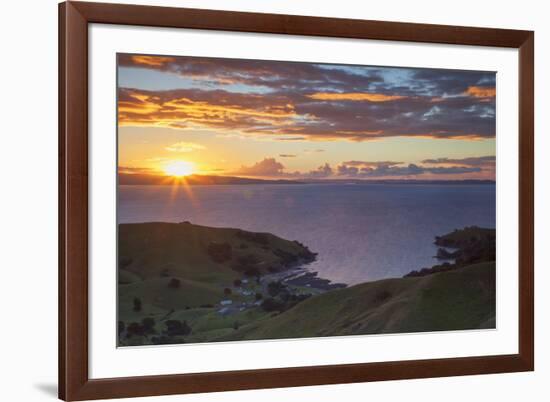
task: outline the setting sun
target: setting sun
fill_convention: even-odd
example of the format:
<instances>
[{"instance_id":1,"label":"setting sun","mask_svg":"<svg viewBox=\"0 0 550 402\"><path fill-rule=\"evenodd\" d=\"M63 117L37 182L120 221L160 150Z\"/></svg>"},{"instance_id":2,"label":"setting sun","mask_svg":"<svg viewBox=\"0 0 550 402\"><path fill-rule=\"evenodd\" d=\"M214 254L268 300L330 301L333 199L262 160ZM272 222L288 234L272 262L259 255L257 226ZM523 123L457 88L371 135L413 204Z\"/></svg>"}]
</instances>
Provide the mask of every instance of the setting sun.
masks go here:
<instances>
[{"instance_id":1,"label":"setting sun","mask_svg":"<svg viewBox=\"0 0 550 402\"><path fill-rule=\"evenodd\" d=\"M194 166L190 162L182 161L174 161L169 163L164 166L164 171L167 175L179 177L186 176L193 174L194 170Z\"/></svg>"}]
</instances>

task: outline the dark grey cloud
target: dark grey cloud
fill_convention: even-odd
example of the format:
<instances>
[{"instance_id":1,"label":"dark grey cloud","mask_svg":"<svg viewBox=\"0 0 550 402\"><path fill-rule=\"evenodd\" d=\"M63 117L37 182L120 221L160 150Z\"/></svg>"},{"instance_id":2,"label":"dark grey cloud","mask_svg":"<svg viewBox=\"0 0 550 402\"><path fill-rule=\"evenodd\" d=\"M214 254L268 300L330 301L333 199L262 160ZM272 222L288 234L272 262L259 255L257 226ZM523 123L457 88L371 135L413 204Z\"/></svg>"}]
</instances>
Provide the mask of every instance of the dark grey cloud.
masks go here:
<instances>
[{"instance_id":1,"label":"dark grey cloud","mask_svg":"<svg viewBox=\"0 0 550 402\"><path fill-rule=\"evenodd\" d=\"M496 156L481 156L483 157L478 157L458 158L460 159L454 158L447 158L427 159L423 160L422 163L431 164L457 164L469 166L481 166L494 165L496 161Z\"/></svg>"},{"instance_id":2,"label":"dark grey cloud","mask_svg":"<svg viewBox=\"0 0 550 402\"><path fill-rule=\"evenodd\" d=\"M333 170L331 166L327 163L325 163L325 164L312 171L308 172L305 176L311 178L325 178L330 176L333 174Z\"/></svg>"},{"instance_id":3,"label":"dark grey cloud","mask_svg":"<svg viewBox=\"0 0 550 402\"><path fill-rule=\"evenodd\" d=\"M358 177L385 177L398 176L402 177L413 176L418 176L424 174L459 174L481 172L482 169L478 167L462 167L458 166L446 167L428 167L416 164L409 164L405 166L402 166L383 164L373 167L369 166L358 167L354 166L349 166L344 164L338 166L337 169L338 174L343 176Z\"/></svg>"},{"instance_id":4,"label":"dark grey cloud","mask_svg":"<svg viewBox=\"0 0 550 402\"><path fill-rule=\"evenodd\" d=\"M393 136L428 137L446 139L472 139L493 138L495 134L495 74L489 72L344 66L307 63L184 57L155 57L135 55L119 55L119 65L123 67L145 68L176 74L198 83L199 87L165 91L148 91L138 88L121 88L119 92L120 122L127 125L158 125L176 128L201 127L234 130L253 135L271 135L281 140L297 140L312 139L327 140L342 139L360 141Z\"/></svg>"},{"instance_id":5,"label":"dark grey cloud","mask_svg":"<svg viewBox=\"0 0 550 402\"><path fill-rule=\"evenodd\" d=\"M487 170L487 165L478 164L477 160L489 160L489 155L488 157L456 159L447 158L427 159L419 163L413 163L405 164L401 162L385 161L345 161L333 168L329 163L325 163L317 168L309 171L303 172L296 171L292 172L288 171L285 166L274 158L266 158L249 166L243 166L236 171L227 173L232 175L305 179L318 179L339 177L360 178L364 179L386 177L415 177L428 174L433 175L458 175L470 173L477 173ZM445 166L436 166L439 164L445 164Z\"/></svg>"},{"instance_id":6,"label":"dark grey cloud","mask_svg":"<svg viewBox=\"0 0 550 402\"><path fill-rule=\"evenodd\" d=\"M279 176L283 175L284 165L279 162L274 158L264 158L263 160L256 163L250 166L241 166L241 168L234 172L231 172L231 174L247 176L259 176L272 177Z\"/></svg>"}]
</instances>

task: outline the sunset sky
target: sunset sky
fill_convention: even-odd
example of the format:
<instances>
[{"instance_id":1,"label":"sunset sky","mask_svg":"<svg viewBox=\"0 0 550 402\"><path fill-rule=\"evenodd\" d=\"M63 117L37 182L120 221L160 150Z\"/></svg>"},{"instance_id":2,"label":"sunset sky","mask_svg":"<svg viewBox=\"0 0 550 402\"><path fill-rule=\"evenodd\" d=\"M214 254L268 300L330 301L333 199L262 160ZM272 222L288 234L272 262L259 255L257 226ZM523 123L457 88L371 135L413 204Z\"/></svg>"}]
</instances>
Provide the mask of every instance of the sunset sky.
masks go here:
<instances>
[{"instance_id":1,"label":"sunset sky","mask_svg":"<svg viewBox=\"0 0 550 402\"><path fill-rule=\"evenodd\" d=\"M197 174L289 179L495 179L495 73L488 72L376 67L208 58L134 55L120 54L118 65L119 172L170 175Z\"/></svg>"}]
</instances>

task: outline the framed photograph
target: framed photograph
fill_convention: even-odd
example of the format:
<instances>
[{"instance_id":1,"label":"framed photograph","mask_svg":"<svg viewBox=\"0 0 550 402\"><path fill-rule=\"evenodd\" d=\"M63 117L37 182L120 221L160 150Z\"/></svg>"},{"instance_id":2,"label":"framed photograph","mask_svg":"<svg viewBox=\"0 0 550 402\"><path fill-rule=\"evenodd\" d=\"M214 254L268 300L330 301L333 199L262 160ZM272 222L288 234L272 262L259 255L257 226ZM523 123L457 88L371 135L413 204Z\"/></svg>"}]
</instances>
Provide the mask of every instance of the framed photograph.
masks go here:
<instances>
[{"instance_id":1,"label":"framed photograph","mask_svg":"<svg viewBox=\"0 0 550 402\"><path fill-rule=\"evenodd\" d=\"M534 370L533 266L534 32L525 31L126 5L70 2L60 4L59 279L59 397L65 401L525 371Z\"/></svg>"}]
</instances>

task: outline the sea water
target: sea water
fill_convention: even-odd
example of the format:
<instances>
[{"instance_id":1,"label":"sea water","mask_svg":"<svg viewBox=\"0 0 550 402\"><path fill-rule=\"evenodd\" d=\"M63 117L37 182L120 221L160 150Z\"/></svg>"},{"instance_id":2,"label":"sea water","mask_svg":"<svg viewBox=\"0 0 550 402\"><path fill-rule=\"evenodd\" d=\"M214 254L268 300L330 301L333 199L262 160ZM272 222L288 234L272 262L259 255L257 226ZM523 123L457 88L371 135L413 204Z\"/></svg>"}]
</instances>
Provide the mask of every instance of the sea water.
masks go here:
<instances>
[{"instance_id":1,"label":"sea water","mask_svg":"<svg viewBox=\"0 0 550 402\"><path fill-rule=\"evenodd\" d=\"M318 260L308 266L322 277L337 282L352 284L385 278L400 277L413 270L434 265L437 248L433 243L435 236L444 234L455 229L473 225L495 228L495 184L278 184L187 186L118 186L118 223L153 222L177 222L188 221L198 225L239 228L257 232L269 232L286 239L299 241L318 254Z\"/></svg>"}]
</instances>

